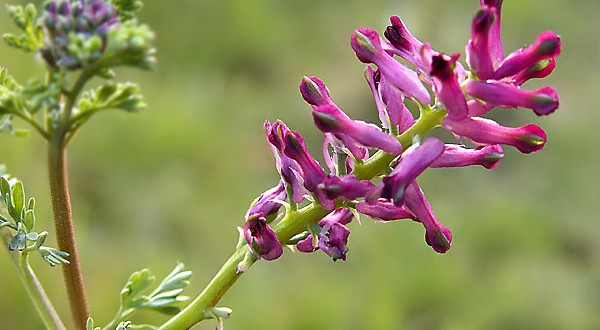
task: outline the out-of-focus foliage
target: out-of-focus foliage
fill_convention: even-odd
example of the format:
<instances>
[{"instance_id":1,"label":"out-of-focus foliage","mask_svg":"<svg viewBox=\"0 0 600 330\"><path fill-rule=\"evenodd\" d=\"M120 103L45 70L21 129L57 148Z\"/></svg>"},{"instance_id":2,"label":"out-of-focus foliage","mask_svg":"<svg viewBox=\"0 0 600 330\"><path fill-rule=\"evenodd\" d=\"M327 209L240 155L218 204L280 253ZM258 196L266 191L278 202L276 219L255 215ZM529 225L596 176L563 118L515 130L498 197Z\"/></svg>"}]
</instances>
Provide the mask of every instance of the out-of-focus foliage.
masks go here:
<instances>
[{"instance_id":1,"label":"out-of-focus foliage","mask_svg":"<svg viewBox=\"0 0 600 330\"><path fill-rule=\"evenodd\" d=\"M148 107L142 114L100 113L77 135L70 148L71 190L80 252L95 323L108 323L119 303L118 291L131 272L147 267L158 273L168 273L174 261L181 260L195 273L187 294L198 293L232 251L247 207L254 197L277 182L274 163L262 133L263 120L281 118L305 136L314 155L319 153L321 134L312 126L309 109L298 93L301 75L318 75L327 83L336 102L353 117L376 121L377 115L359 63L349 45L349 36L356 27L372 27L382 32L392 14L401 16L413 34L446 52L464 52L472 17L479 6L477 0L443 1L315 1L155 1L147 0L139 16L155 30L158 65L151 73L125 69L120 77L138 81ZM333 263L323 254L308 255L288 252L275 263L260 262L246 273L219 304L233 308L232 317L224 322L228 329L592 329L600 326L600 223L598 219L600 188L597 125L600 119L597 103L600 49L592 38L600 34L600 1L504 1L503 12L503 37L506 49L515 49L532 42L542 29L558 31L564 44L554 74L544 82L558 89L562 105L554 116L539 118L527 111L511 112L512 124L539 123L548 133L548 144L539 154L524 156L508 150L502 164L491 173L480 168L428 171L421 181L440 219L453 230L454 244L449 254L438 256L424 244L422 227L411 222L353 224L347 261ZM37 198L37 228L53 231L47 191L44 143L34 136L24 139L0 135L0 160L27 185L29 194ZM35 329L40 328L7 253L0 253L0 316L2 329ZM0 45L0 61L20 82L43 71L19 51ZM60 274L32 261L62 315L68 313ZM0 32L17 32L6 15L1 14ZM157 323L165 317L141 313L143 323ZM194 329L212 329L215 322L207 322ZM0 0L0 6L24 2Z\"/></svg>"}]
</instances>

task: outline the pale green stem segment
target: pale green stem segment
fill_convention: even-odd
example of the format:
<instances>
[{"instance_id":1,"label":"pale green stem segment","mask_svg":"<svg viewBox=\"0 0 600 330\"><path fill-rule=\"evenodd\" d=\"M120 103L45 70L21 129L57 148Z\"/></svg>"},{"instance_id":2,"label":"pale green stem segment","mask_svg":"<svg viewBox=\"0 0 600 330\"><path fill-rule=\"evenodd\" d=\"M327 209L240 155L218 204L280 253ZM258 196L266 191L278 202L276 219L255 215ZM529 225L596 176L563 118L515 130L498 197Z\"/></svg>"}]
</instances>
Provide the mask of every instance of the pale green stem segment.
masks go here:
<instances>
[{"instance_id":1,"label":"pale green stem segment","mask_svg":"<svg viewBox=\"0 0 600 330\"><path fill-rule=\"evenodd\" d=\"M11 257L20 271L21 277L27 292L37 311L39 316L43 322L46 329L53 330L64 330L66 329L60 317L56 311L33 270L30 266L28 260L28 251L25 250L20 252L18 260L17 261L16 254L11 253ZM10 239L8 234L2 235L3 241L7 244Z\"/></svg>"},{"instance_id":2,"label":"pale green stem segment","mask_svg":"<svg viewBox=\"0 0 600 330\"><path fill-rule=\"evenodd\" d=\"M243 244L237 249L208 284L198 297L179 313L158 328L162 330L177 330L188 329L205 318L205 310L215 306L226 292L243 273L237 269L239 265L244 264L244 272L251 265L259 259L251 253L247 244ZM313 203L297 211L289 210L281 221L275 224L272 228L277 235L280 242L284 244L293 237L305 231L308 225L316 223L331 211L324 210L318 203ZM414 136L423 136L432 129L440 125L446 113L442 111L434 110L429 107L424 107L421 111L421 115L418 121L409 129L398 137L404 148L408 148L412 143ZM362 164L358 165L353 172L359 179L370 179L386 171L390 164L397 156L379 151Z\"/></svg>"}]
</instances>

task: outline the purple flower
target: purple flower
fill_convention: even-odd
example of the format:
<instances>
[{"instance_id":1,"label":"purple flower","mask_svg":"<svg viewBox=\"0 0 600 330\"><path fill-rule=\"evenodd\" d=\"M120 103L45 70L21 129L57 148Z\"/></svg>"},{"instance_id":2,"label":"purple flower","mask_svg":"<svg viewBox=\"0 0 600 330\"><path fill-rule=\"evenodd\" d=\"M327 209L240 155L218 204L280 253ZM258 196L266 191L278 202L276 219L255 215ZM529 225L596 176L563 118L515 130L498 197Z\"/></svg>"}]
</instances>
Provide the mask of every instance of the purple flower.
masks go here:
<instances>
[{"instance_id":1,"label":"purple flower","mask_svg":"<svg viewBox=\"0 0 600 330\"><path fill-rule=\"evenodd\" d=\"M423 71L427 71L419 54L420 50L423 45L423 43L413 36L408 30L398 16L392 16L390 19L391 25L386 28L384 35L394 47L396 51L394 53L406 60L413 65Z\"/></svg>"},{"instance_id":2,"label":"purple flower","mask_svg":"<svg viewBox=\"0 0 600 330\"><path fill-rule=\"evenodd\" d=\"M458 81L457 77L454 73L454 67L459 55L455 55L451 57L440 54L438 55L434 55L431 60L431 71L430 73L433 78L435 92L437 96L446 108L449 117L456 121L464 118L468 115L468 109L465 97Z\"/></svg>"},{"instance_id":3,"label":"purple flower","mask_svg":"<svg viewBox=\"0 0 600 330\"><path fill-rule=\"evenodd\" d=\"M249 209L246 214L246 220L252 215L258 214L261 217L267 218L269 216L278 212L278 211L282 205L281 202L285 201L287 196L286 194L284 182L280 181L276 186L268 190L263 193L254 201Z\"/></svg>"},{"instance_id":4,"label":"purple flower","mask_svg":"<svg viewBox=\"0 0 600 330\"><path fill-rule=\"evenodd\" d=\"M488 169L492 169L497 166L504 155L504 153L500 145L489 145L473 149L469 149L459 145L453 144L446 144L442 155L435 160L430 166L432 168L455 167L459 167L475 165L480 165Z\"/></svg>"},{"instance_id":5,"label":"purple flower","mask_svg":"<svg viewBox=\"0 0 600 330\"><path fill-rule=\"evenodd\" d=\"M556 63L554 57L549 59L541 60L534 65L522 71L511 77L511 81L518 86L531 79L536 78L543 78L549 75L555 69Z\"/></svg>"},{"instance_id":6,"label":"purple flower","mask_svg":"<svg viewBox=\"0 0 600 330\"><path fill-rule=\"evenodd\" d=\"M304 198L308 191L304 188L302 177L302 171L298 164L292 159L285 155L283 151L284 149L283 136L281 136L282 131L278 129L280 125L286 125L279 121L278 121L271 125L267 120L264 126L267 139L275 157L276 163L276 167L281 177L286 184L291 187L293 193L292 200L297 203L300 203Z\"/></svg>"},{"instance_id":7,"label":"purple flower","mask_svg":"<svg viewBox=\"0 0 600 330\"><path fill-rule=\"evenodd\" d=\"M372 218L384 221L389 221L403 219L409 219L416 220L416 217L407 209L405 205L397 206L392 202L388 200L384 199L379 199L374 203L370 203L366 201L361 201L356 204L356 210L362 214L372 217Z\"/></svg>"},{"instance_id":8,"label":"purple flower","mask_svg":"<svg viewBox=\"0 0 600 330\"><path fill-rule=\"evenodd\" d=\"M339 177L336 176L327 178L322 181L318 188L323 191L326 197L332 200L341 197L348 200L352 200L366 195L368 191L374 187L374 184L367 180L358 180L354 175L350 174Z\"/></svg>"},{"instance_id":9,"label":"purple flower","mask_svg":"<svg viewBox=\"0 0 600 330\"><path fill-rule=\"evenodd\" d=\"M452 236L451 231L440 223L438 221L429 203L425 197L422 191L416 182L412 182L406 189L405 194L405 204L408 210L413 214L414 214L418 221L422 223L426 231L425 240L437 253L446 253L450 248L452 240Z\"/></svg>"},{"instance_id":10,"label":"purple flower","mask_svg":"<svg viewBox=\"0 0 600 330\"><path fill-rule=\"evenodd\" d=\"M265 218L257 214L253 214L245 222L243 230L247 243L255 254L266 260L274 260L280 257L283 253L283 249L275 233L268 225Z\"/></svg>"},{"instance_id":11,"label":"purple flower","mask_svg":"<svg viewBox=\"0 0 600 330\"><path fill-rule=\"evenodd\" d=\"M538 37L535 43L529 46L516 51L507 56L500 64L494 74L495 79L500 79L518 74L520 71L528 70L539 62L546 59L555 58L560 54L561 46L560 37L551 31L543 31Z\"/></svg>"},{"instance_id":12,"label":"purple flower","mask_svg":"<svg viewBox=\"0 0 600 330\"><path fill-rule=\"evenodd\" d=\"M301 92L305 101L312 105L314 122L321 131L331 133L337 137L345 143L354 141L362 146L378 148L392 154L398 154L402 152L402 146L398 140L392 136L381 131L377 126L361 121L351 119L340 109L334 104L324 83L319 79L315 77L304 77L300 86Z\"/></svg>"},{"instance_id":13,"label":"purple flower","mask_svg":"<svg viewBox=\"0 0 600 330\"><path fill-rule=\"evenodd\" d=\"M397 126L399 133L402 133L412 126L416 121L408 108L404 105L404 97L398 89L389 83L385 77L381 77L380 82L380 90L381 97L386 106L386 113L388 114L390 123Z\"/></svg>"},{"instance_id":14,"label":"purple flower","mask_svg":"<svg viewBox=\"0 0 600 330\"><path fill-rule=\"evenodd\" d=\"M495 10L484 7L478 11L473 19L471 31L471 38L466 46L467 61L472 70L478 74L479 79L486 80L493 77L494 70L493 61L490 52L490 34L495 18Z\"/></svg>"},{"instance_id":15,"label":"purple flower","mask_svg":"<svg viewBox=\"0 0 600 330\"><path fill-rule=\"evenodd\" d=\"M480 0L480 4L483 9L487 7L493 10L495 14L495 18L490 28L488 40L489 50L490 55L493 63L496 65L502 61L504 57L503 49L500 30L501 30L501 7L503 0Z\"/></svg>"},{"instance_id":16,"label":"purple flower","mask_svg":"<svg viewBox=\"0 0 600 330\"><path fill-rule=\"evenodd\" d=\"M534 91L523 90L516 86L510 84L499 82L491 82L471 81L466 86L466 90L469 95L480 99L493 106L510 107L523 107L532 109L538 115L548 115L558 108L559 104L558 95L552 87L546 86Z\"/></svg>"},{"instance_id":17,"label":"purple flower","mask_svg":"<svg viewBox=\"0 0 600 330\"><path fill-rule=\"evenodd\" d=\"M447 118L443 121L443 127L460 136L466 137L477 143L488 144L501 144L513 146L523 153L529 153L538 151L543 148L546 141L546 133L539 127L532 124L516 128L506 127L502 126L490 119L475 117L469 117L459 121L453 121Z\"/></svg>"},{"instance_id":18,"label":"purple flower","mask_svg":"<svg viewBox=\"0 0 600 330\"><path fill-rule=\"evenodd\" d=\"M429 93L420 80L416 73L398 62L393 57L383 50L379 35L372 29L363 28L355 31L351 38L351 44L357 55L360 60L365 63L372 63L376 64L382 75L388 79L390 83L400 90L407 96L412 97L424 104L429 104L431 100Z\"/></svg>"},{"instance_id":19,"label":"purple flower","mask_svg":"<svg viewBox=\"0 0 600 330\"><path fill-rule=\"evenodd\" d=\"M401 206L404 202L404 196L406 187L412 182L442 154L444 150L444 143L436 138L432 137L427 139L420 145L414 145L403 153L398 163L390 175L383 178L382 183L374 187L369 193L367 198L370 203L374 203L380 198L386 198L391 199L396 206Z\"/></svg>"},{"instance_id":20,"label":"purple flower","mask_svg":"<svg viewBox=\"0 0 600 330\"><path fill-rule=\"evenodd\" d=\"M348 251L347 242L350 231L345 225L351 221L354 216L350 210L341 208L343 209L338 209L328 215L318 222L318 224L321 229L318 235L316 246L312 234L297 244L298 250L302 252L312 252L320 249L328 255L332 257L334 261L339 259L346 260L346 254Z\"/></svg>"}]
</instances>

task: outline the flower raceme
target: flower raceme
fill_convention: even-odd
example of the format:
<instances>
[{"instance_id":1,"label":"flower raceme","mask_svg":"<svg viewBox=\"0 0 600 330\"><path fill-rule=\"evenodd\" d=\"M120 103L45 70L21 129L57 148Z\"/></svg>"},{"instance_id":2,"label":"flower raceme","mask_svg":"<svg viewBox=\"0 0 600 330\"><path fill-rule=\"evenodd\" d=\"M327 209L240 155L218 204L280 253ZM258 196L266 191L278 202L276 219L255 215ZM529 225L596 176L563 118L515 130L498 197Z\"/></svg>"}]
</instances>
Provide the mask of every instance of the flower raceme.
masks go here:
<instances>
[{"instance_id":1,"label":"flower raceme","mask_svg":"<svg viewBox=\"0 0 600 330\"><path fill-rule=\"evenodd\" d=\"M452 232L440 223L417 181L418 176L430 168L449 168L478 165L490 170L497 167L504 155L503 146L513 147L523 153L538 152L546 144L546 133L537 125L529 124L518 127L508 127L484 116L493 109L529 108L538 116L549 115L559 107L558 93L549 85L533 91L522 87L527 80L544 78L553 72L561 49L560 37L551 31L542 32L534 43L505 56L500 36L500 17L502 0L481 0L479 9L472 19L470 39L465 47L467 67L459 62L460 54L442 54L411 34L399 17L393 16L382 38L376 31L366 28L357 29L351 36L350 44L360 61L368 64L363 73L374 99L380 121L378 125L354 119L337 106L324 82L315 76L306 76L301 79L300 94L311 107L315 126L324 134L323 153L326 165L325 170L310 153L300 133L290 129L281 121L265 123L266 136L275 157L277 170L281 176L280 183L259 196L247 213L244 233L248 243L255 254L267 260L277 259L282 254L281 245L295 245L298 251L309 252L320 250L335 260L346 259L350 230L347 226L355 215L362 214L383 222L408 219L421 223L425 230L425 240L437 253L446 253L452 244ZM270 225L294 216L299 204L320 208L323 212L319 218L309 219L292 240L280 242ZM446 142L426 134L437 125L455 135L456 141ZM410 109L421 109L417 118Z\"/></svg>"}]
</instances>

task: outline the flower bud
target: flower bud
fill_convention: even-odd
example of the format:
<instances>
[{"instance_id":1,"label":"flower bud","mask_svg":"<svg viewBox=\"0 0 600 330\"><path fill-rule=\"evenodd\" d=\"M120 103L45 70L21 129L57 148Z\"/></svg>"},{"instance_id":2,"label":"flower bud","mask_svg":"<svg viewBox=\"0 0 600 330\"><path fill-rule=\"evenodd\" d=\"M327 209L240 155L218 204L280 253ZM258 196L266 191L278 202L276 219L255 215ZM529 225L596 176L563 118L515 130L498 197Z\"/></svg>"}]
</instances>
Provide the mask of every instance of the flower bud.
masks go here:
<instances>
[{"instance_id":1,"label":"flower bud","mask_svg":"<svg viewBox=\"0 0 600 330\"><path fill-rule=\"evenodd\" d=\"M523 153L527 153L536 152L542 149L546 141L546 133L539 127L532 124L515 128L501 126L493 120L479 117L469 117L459 121L453 121L447 118L443 122L443 127L453 132L454 134L468 138L475 142L485 144L501 144L513 146Z\"/></svg>"},{"instance_id":2,"label":"flower bud","mask_svg":"<svg viewBox=\"0 0 600 330\"><path fill-rule=\"evenodd\" d=\"M274 260L280 257L283 253L283 249L275 233L268 225L265 218L257 214L253 214L247 219L244 225L243 231L247 242L251 249L260 257L266 260Z\"/></svg>"},{"instance_id":3,"label":"flower bud","mask_svg":"<svg viewBox=\"0 0 600 330\"><path fill-rule=\"evenodd\" d=\"M490 82L472 81L466 85L466 92L470 95L480 99L493 106L510 107L523 107L532 109L538 115L548 115L558 108L559 102L557 92L551 87L547 86L534 91L523 90L511 84L496 82Z\"/></svg>"},{"instance_id":4,"label":"flower bud","mask_svg":"<svg viewBox=\"0 0 600 330\"><path fill-rule=\"evenodd\" d=\"M457 77L454 73L454 66L458 58L458 54L449 58L442 54L432 56L430 75L433 77L435 93L444 105L447 111L449 117L455 120L459 120L465 118L468 114L468 109L465 97L458 81Z\"/></svg>"},{"instance_id":5,"label":"flower bud","mask_svg":"<svg viewBox=\"0 0 600 330\"><path fill-rule=\"evenodd\" d=\"M495 19L494 9L486 8L482 8L477 13L473 19L471 30L471 38L466 46L467 61L472 70L477 73L479 79L486 80L492 78L494 70L492 59L490 53L490 32Z\"/></svg>"},{"instance_id":6,"label":"flower bud","mask_svg":"<svg viewBox=\"0 0 600 330\"><path fill-rule=\"evenodd\" d=\"M494 73L494 77L496 80L515 75L534 66L540 61L546 59L555 58L561 53L561 44L560 37L551 31L543 31L538 37L535 43L529 46L516 51L507 56Z\"/></svg>"},{"instance_id":7,"label":"flower bud","mask_svg":"<svg viewBox=\"0 0 600 330\"><path fill-rule=\"evenodd\" d=\"M377 220L388 221L404 219L409 219L416 220L416 218L404 205L396 206L393 202L383 199L379 199L374 203L370 203L366 201L361 201L356 204L356 210L362 214L369 216Z\"/></svg>"},{"instance_id":8,"label":"flower bud","mask_svg":"<svg viewBox=\"0 0 600 330\"><path fill-rule=\"evenodd\" d=\"M434 212L417 183L413 182L406 188L406 197L405 201L407 209L416 216L417 220L422 223L426 231L425 240L437 253L446 253L450 248L452 240L452 236L451 231L440 223L435 216Z\"/></svg>"},{"instance_id":9,"label":"flower bud","mask_svg":"<svg viewBox=\"0 0 600 330\"><path fill-rule=\"evenodd\" d=\"M492 169L497 166L504 155L503 151L500 145L490 145L481 147L474 149L469 149L459 145L450 144L446 144L442 155L433 162L430 167L434 168L453 167L459 167L475 165L480 165L488 169Z\"/></svg>"}]
</instances>

